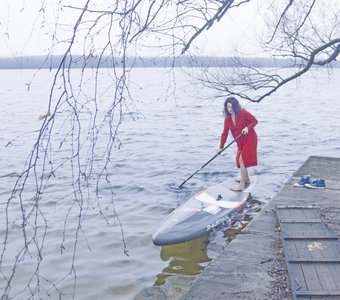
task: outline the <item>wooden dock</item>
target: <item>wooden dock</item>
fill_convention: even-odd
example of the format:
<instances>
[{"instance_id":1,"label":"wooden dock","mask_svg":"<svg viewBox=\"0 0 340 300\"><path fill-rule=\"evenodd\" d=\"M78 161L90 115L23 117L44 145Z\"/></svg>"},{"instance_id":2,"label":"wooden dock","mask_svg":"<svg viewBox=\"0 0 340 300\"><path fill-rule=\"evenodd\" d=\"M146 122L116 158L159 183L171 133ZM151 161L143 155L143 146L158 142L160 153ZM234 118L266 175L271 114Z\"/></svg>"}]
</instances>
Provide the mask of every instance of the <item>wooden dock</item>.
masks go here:
<instances>
[{"instance_id":1,"label":"wooden dock","mask_svg":"<svg viewBox=\"0 0 340 300\"><path fill-rule=\"evenodd\" d=\"M278 206L276 209L280 226L286 260L294 299L311 299L316 297L324 299L332 297L340 298L340 242L335 231L327 228L325 223L320 216L320 207L304 206Z\"/></svg>"},{"instance_id":2,"label":"wooden dock","mask_svg":"<svg viewBox=\"0 0 340 300\"><path fill-rule=\"evenodd\" d=\"M339 244L340 228L340 158L321 157L311 156L293 175L283 188L268 204L260 213L224 250L204 271L195 281L190 289L180 298L187 300L192 299L227 300L240 299L264 300L283 299L273 293L271 284L273 280L272 273L277 253L274 247L277 235L275 229L280 222L280 232L284 247L284 252L287 263L292 292L291 297L286 299L340 299L340 248ZM325 178L327 188L318 190L303 188L297 188L292 185L302 176L309 174L313 178Z\"/></svg>"}]
</instances>

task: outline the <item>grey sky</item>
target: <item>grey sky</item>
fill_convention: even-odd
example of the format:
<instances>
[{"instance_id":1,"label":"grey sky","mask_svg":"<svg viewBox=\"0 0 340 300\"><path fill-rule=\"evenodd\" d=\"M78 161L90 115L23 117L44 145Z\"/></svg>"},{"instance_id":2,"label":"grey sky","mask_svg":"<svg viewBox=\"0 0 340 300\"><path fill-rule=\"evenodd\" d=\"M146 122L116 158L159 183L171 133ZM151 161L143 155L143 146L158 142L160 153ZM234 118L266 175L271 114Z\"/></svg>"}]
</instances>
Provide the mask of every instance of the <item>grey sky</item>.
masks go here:
<instances>
[{"instance_id":1,"label":"grey sky","mask_svg":"<svg viewBox=\"0 0 340 300\"><path fill-rule=\"evenodd\" d=\"M55 25L58 21L59 26L58 35L58 44L54 43L53 54L62 54L68 44L66 40L70 35L70 32L65 25L76 19L80 11L64 8L60 14L57 13L59 0L53 0L45 1L45 9L41 11L42 3L40 0L22 1L11 1L7 0L0 3L0 57L6 57L47 54L50 49L55 31ZM241 52L257 55L259 50L254 47L255 41L262 31L263 25L261 21L257 10L260 0L253 0L241 9L236 9L232 10L219 22L197 39L193 45L196 53L202 55L224 56L232 54L236 45ZM142 54L149 55L156 55L158 50L144 50ZM84 1L69 1L70 4L80 6ZM62 2L67 5L67 0ZM79 46L79 52L81 52L81 46Z\"/></svg>"}]
</instances>

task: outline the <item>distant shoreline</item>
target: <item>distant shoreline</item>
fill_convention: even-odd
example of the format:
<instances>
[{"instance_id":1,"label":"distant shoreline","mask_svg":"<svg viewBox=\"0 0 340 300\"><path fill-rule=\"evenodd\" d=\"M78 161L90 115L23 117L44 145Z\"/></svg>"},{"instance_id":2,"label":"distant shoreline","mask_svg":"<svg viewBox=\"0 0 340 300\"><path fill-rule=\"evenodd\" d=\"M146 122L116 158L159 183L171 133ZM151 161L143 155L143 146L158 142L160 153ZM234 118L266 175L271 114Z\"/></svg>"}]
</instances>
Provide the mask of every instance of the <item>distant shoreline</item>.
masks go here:
<instances>
[{"instance_id":1,"label":"distant shoreline","mask_svg":"<svg viewBox=\"0 0 340 300\"><path fill-rule=\"evenodd\" d=\"M80 56L74 56L71 64L69 57L66 63L66 67L70 66L72 68L102 68L123 67L150 68L191 67L195 68L204 67L233 67L237 66L240 60L245 66L271 68L277 67L284 68L298 67L297 61L289 58L285 59L259 58L239 58L237 59L233 57L205 57L201 56L193 57L186 57L184 56L176 59L167 57L147 57L143 58L137 57L126 58L124 65L121 58L115 58L113 61L111 57L102 57L100 62L98 57L87 58ZM26 56L28 57L2 58L0 56L0 69L52 69L59 68L63 56L53 56L49 57L41 56ZM335 61L324 67L340 68L340 63Z\"/></svg>"}]
</instances>

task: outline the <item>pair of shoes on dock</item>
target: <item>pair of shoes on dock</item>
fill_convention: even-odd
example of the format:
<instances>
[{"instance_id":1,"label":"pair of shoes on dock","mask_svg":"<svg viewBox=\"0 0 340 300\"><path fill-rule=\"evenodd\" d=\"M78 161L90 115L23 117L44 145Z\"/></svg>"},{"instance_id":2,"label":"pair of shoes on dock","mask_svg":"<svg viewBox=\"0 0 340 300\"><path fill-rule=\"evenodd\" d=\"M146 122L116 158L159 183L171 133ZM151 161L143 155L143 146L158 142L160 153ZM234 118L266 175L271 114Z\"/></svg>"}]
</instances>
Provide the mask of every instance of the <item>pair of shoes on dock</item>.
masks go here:
<instances>
[{"instance_id":1,"label":"pair of shoes on dock","mask_svg":"<svg viewBox=\"0 0 340 300\"><path fill-rule=\"evenodd\" d=\"M312 179L310 175L303 175L298 182L293 185L295 187L305 187L313 189L322 189L326 187L325 179L320 178L318 179Z\"/></svg>"}]
</instances>

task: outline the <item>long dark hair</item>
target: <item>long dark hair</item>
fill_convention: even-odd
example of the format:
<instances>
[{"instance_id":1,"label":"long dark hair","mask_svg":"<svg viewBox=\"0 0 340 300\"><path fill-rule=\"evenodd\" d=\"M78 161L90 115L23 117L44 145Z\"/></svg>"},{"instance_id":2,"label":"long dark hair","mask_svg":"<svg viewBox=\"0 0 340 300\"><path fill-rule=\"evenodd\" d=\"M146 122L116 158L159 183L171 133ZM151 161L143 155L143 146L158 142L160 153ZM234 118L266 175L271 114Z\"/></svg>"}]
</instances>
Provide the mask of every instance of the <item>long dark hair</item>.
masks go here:
<instances>
[{"instance_id":1,"label":"long dark hair","mask_svg":"<svg viewBox=\"0 0 340 300\"><path fill-rule=\"evenodd\" d=\"M233 109L236 115L239 116L241 112L241 107L237 99L236 98L231 96L231 97L226 98L225 102L224 103L224 112L225 116L229 117L231 115L228 111L227 106L228 103L231 103Z\"/></svg>"}]
</instances>

